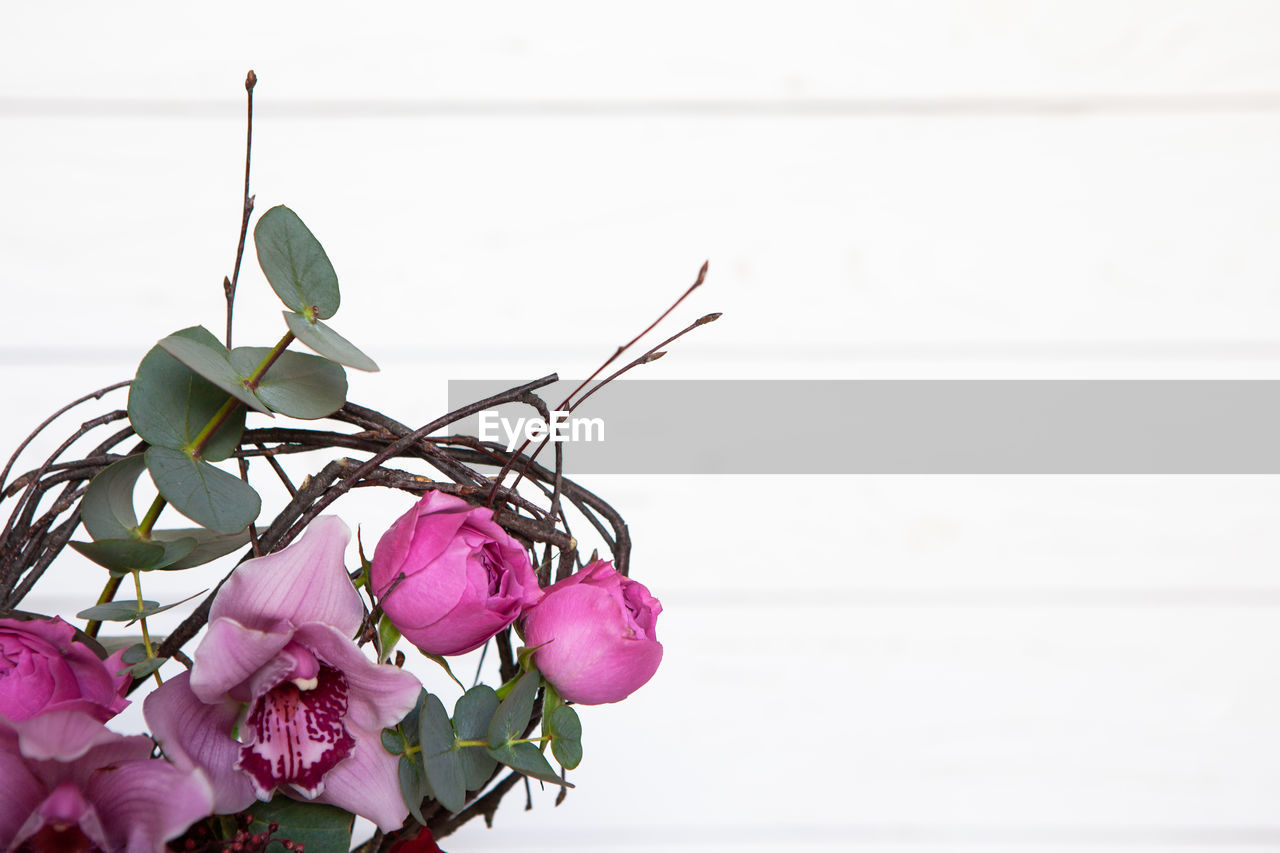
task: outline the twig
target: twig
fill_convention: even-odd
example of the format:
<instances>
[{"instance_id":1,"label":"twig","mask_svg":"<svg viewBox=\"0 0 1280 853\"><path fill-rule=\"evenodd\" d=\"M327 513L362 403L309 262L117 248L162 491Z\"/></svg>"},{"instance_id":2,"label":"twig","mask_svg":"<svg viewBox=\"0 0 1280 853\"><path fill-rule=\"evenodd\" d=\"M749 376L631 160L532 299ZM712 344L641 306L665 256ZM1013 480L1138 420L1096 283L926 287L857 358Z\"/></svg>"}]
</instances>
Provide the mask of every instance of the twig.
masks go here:
<instances>
[{"instance_id":1,"label":"twig","mask_svg":"<svg viewBox=\"0 0 1280 853\"><path fill-rule=\"evenodd\" d=\"M224 277L224 293L227 302L225 344L229 350L232 346L232 331L234 302L247 235L247 230L254 205L254 196L250 195L250 172L252 141L253 91L257 81L254 70L249 70L245 80L247 102L245 167L242 220L232 276L229 280Z\"/></svg>"}]
</instances>

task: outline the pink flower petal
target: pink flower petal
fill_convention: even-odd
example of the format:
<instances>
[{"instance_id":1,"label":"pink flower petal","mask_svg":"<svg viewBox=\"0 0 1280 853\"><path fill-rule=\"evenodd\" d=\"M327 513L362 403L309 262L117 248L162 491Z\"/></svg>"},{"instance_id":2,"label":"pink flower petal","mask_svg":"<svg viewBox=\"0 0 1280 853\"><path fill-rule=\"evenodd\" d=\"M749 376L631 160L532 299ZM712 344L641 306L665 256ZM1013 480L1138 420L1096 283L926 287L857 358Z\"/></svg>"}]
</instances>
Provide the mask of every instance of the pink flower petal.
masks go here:
<instances>
[{"instance_id":1,"label":"pink flower petal","mask_svg":"<svg viewBox=\"0 0 1280 853\"><path fill-rule=\"evenodd\" d=\"M382 728L394 726L416 705L421 685L413 675L391 666L374 664L345 636L329 626L313 624L300 627L295 636L297 641L309 647L330 666L342 672L348 683L348 728L357 739L371 738L377 742Z\"/></svg>"},{"instance_id":2,"label":"pink flower petal","mask_svg":"<svg viewBox=\"0 0 1280 853\"><path fill-rule=\"evenodd\" d=\"M153 853L164 849L163 843L180 835L194 822L213 812L213 792L203 774L183 771L163 760L149 759L118 764L109 772L94 773L85 790L105 825L110 849L138 853Z\"/></svg>"},{"instance_id":3,"label":"pink flower petal","mask_svg":"<svg viewBox=\"0 0 1280 853\"><path fill-rule=\"evenodd\" d=\"M230 699L209 705L199 699L189 686L190 673L182 673L169 679L144 700L144 712L147 722L165 754L179 769L188 770L194 767L202 769L212 785L214 812L233 813L249 807L256 799L245 774L234 768L242 745L230 736L242 706Z\"/></svg>"},{"instance_id":4,"label":"pink flower petal","mask_svg":"<svg viewBox=\"0 0 1280 853\"><path fill-rule=\"evenodd\" d=\"M84 712L73 710L54 710L26 720L14 721L8 723L17 734L18 748L24 758L37 761L47 760L74 761L96 746L114 743L120 740L121 736L106 729L99 720Z\"/></svg>"},{"instance_id":5,"label":"pink flower petal","mask_svg":"<svg viewBox=\"0 0 1280 853\"><path fill-rule=\"evenodd\" d=\"M315 800L330 804L362 816L374 822L384 832L400 827L408 813L399 789L398 776L398 757L387 753L376 736L358 739L351 755L327 774L325 791Z\"/></svg>"},{"instance_id":6,"label":"pink flower petal","mask_svg":"<svg viewBox=\"0 0 1280 853\"><path fill-rule=\"evenodd\" d=\"M295 625L315 621L331 624L350 635L357 630L363 615L361 600L346 574L344 556L350 533L345 523L332 515L313 520L297 541L279 552L247 561L237 568L218 593L210 612L210 622L227 615L247 626L265 631L283 619Z\"/></svg>"},{"instance_id":7,"label":"pink flower petal","mask_svg":"<svg viewBox=\"0 0 1280 853\"><path fill-rule=\"evenodd\" d=\"M0 752L0 839L14 839L19 830L39 805L43 796L44 786L31 772L21 757L15 752L4 748Z\"/></svg>"},{"instance_id":8,"label":"pink flower petal","mask_svg":"<svg viewBox=\"0 0 1280 853\"><path fill-rule=\"evenodd\" d=\"M245 683L276 656L290 641L290 630L277 622L276 630L252 628L225 614L211 621L205 636L196 650L191 675L191 688L202 700L212 703L220 702L223 697ZM240 701L249 701L248 690L233 692L233 697ZM218 610L216 599L213 610Z\"/></svg>"},{"instance_id":9,"label":"pink flower petal","mask_svg":"<svg viewBox=\"0 0 1280 853\"><path fill-rule=\"evenodd\" d=\"M313 798L325 789L325 776L349 754L355 743L344 723L347 707L348 686L344 675L331 667L322 667L312 689L302 690L290 680L278 685L255 703L245 723L246 732L249 736L241 749L237 767L246 773L258 799L268 801L275 789L290 786L307 798Z\"/></svg>"}]
</instances>

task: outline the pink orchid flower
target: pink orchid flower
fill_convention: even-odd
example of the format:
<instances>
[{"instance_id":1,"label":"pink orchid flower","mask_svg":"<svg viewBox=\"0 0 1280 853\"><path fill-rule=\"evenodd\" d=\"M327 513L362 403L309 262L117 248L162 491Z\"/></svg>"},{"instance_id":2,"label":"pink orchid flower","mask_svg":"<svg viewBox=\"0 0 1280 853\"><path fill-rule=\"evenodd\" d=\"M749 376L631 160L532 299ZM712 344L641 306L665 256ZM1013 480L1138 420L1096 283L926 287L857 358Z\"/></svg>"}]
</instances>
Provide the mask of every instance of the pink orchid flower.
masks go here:
<instances>
[{"instance_id":1,"label":"pink orchid flower","mask_svg":"<svg viewBox=\"0 0 1280 853\"><path fill-rule=\"evenodd\" d=\"M384 831L400 827L408 811L398 790L397 759L381 747L380 730L395 725L416 703L421 686L415 677L394 667L372 663L352 641L364 617L361 601L345 570L343 556L350 534L345 524L335 517L317 518L297 542L277 553L246 561L228 578L212 604L208 632L195 652L192 670L169 680L143 703L147 721L166 755L178 765L202 767L213 783L216 813L243 811L256 799L267 801L277 789L291 796L328 803L372 820Z\"/></svg>"},{"instance_id":2,"label":"pink orchid flower","mask_svg":"<svg viewBox=\"0 0 1280 853\"><path fill-rule=\"evenodd\" d=\"M0 719L0 850L66 851L93 850L133 853L161 853L166 841L180 836L192 823L211 813L212 790L202 774L151 757L154 744L146 735L126 736L110 731L89 713L59 708L24 720Z\"/></svg>"}]
</instances>

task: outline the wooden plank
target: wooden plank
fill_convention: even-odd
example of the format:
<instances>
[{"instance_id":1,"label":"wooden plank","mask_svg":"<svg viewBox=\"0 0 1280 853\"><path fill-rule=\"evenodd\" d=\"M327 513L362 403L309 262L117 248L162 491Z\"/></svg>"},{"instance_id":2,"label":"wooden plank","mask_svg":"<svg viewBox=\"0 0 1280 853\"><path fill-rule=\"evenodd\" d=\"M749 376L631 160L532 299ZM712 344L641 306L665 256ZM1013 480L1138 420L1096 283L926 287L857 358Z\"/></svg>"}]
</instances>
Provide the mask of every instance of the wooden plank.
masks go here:
<instances>
[{"instance_id":1,"label":"wooden plank","mask_svg":"<svg viewBox=\"0 0 1280 853\"><path fill-rule=\"evenodd\" d=\"M216 15L154 2L133 8L126 22L118 12L83 4L73 14L32 4L13 12L0 39L5 96L26 99L217 99L233 110L245 70L254 66L264 79L264 100L336 99L358 109L372 101L714 100L885 99L1098 96L1274 93L1280 86L1280 63L1275 50L1277 8L1265 2L1108 2L966 0L902 4L868 0L838 4L810 0L788 3L785 12L770 2L734 3L731 15L722 3L660 0L631 15L580 0L537 6L506 0L477 8L393 2L366 16L334 3L228 4Z\"/></svg>"},{"instance_id":2,"label":"wooden plank","mask_svg":"<svg viewBox=\"0 0 1280 853\"><path fill-rule=\"evenodd\" d=\"M295 121L260 126L255 162L259 210L284 200L297 209L325 243L346 289L336 327L357 341L403 355L496 349L529 352L569 340L590 352L609 352L685 287L706 257L714 263L710 286L686 308L686 316L722 309L727 317L696 344L709 348L807 347L808 361L822 361L827 350L854 362L873 345L939 354L938 346L1007 344L1117 347L1188 342L1187 361L1218 344L1227 349L1269 341L1280 320L1280 262L1270 238L1280 227L1279 117L1048 120L572 121L477 119L367 123ZM221 324L221 277L229 271L239 224L239 122L7 121L0 154L25 168L6 177L6 195L25 200L0 211L8 311L34 321L6 324L5 357L48 349L54 305L60 334L94 358L121 344L116 329L126 323L144 340L196 321ZM280 331L279 307L249 257L242 292L242 340L273 341Z\"/></svg>"}]
</instances>

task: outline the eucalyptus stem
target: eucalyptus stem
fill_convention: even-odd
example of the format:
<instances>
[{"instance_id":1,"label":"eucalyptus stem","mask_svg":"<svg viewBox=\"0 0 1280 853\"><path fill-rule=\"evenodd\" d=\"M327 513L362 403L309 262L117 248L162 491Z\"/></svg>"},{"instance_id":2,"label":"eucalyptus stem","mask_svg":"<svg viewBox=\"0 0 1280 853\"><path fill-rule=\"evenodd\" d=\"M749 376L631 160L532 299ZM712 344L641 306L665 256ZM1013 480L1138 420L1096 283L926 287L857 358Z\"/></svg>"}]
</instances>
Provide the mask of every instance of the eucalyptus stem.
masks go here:
<instances>
[{"instance_id":1,"label":"eucalyptus stem","mask_svg":"<svg viewBox=\"0 0 1280 853\"><path fill-rule=\"evenodd\" d=\"M147 659L155 659L155 654L151 641L145 616L139 616L139 622L143 637L143 645ZM141 571L134 570L132 574L135 588L137 604L140 613L144 608L144 602L140 579ZM152 672L158 686L163 683L158 669Z\"/></svg>"},{"instance_id":2,"label":"eucalyptus stem","mask_svg":"<svg viewBox=\"0 0 1280 853\"><path fill-rule=\"evenodd\" d=\"M99 605L110 602L114 597L122 581L122 577L110 576L96 603ZM87 623L85 633L92 637L97 637L101 627L101 620L92 620Z\"/></svg>"},{"instance_id":3,"label":"eucalyptus stem","mask_svg":"<svg viewBox=\"0 0 1280 853\"><path fill-rule=\"evenodd\" d=\"M245 386L250 390L256 390L264 375L285 351L295 338L293 332L287 332L264 358L245 382Z\"/></svg>"},{"instance_id":4,"label":"eucalyptus stem","mask_svg":"<svg viewBox=\"0 0 1280 853\"><path fill-rule=\"evenodd\" d=\"M192 457L199 458L214 434L239 407L242 403L234 397L228 397L227 401L218 410L193 441L189 452ZM251 391L256 390L264 375L285 351L295 338L292 332L287 332L268 353L244 382L244 386Z\"/></svg>"},{"instance_id":5,"label":"eucalyptus stem","mask_svg":"<svg viewBox=\"0 0 1280 853\"><path fill-rule=\"evenodd\" d=\"M151 533L158 518L163 509L167 505L167 501L161 496L157 495L138 527L138 532L141 538L148 540L151 538Z\"/></svg>"}]
</instances>

